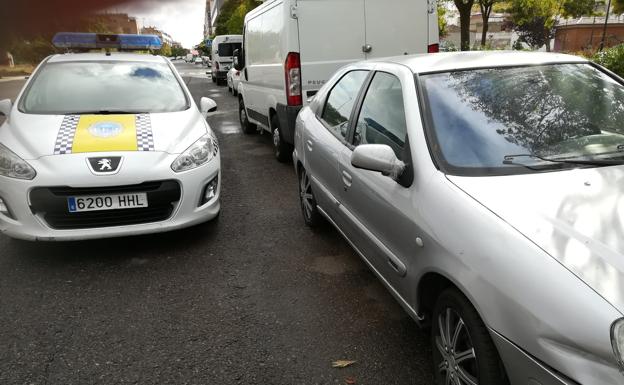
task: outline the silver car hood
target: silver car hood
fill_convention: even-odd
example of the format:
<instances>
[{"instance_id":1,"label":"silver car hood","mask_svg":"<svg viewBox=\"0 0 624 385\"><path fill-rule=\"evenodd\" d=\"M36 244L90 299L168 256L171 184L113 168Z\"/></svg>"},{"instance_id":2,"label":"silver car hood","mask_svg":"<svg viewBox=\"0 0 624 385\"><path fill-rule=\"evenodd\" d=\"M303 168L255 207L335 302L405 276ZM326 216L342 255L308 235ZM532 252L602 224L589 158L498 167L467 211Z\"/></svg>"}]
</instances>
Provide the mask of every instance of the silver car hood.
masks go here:
<instances>
[{"instance_id":1,"label":"silver car hood","mask_svg":"<svg viewBox=\"0 0 624 385\"><path fill-rule=\"evenodd\" d=\"M523 175L488 177L466 177L448 176L449 180L492 212L517 230L549 254L608 301L623 314L624 310L624 166L609 167Z\"/></svg>"}]
</instances>

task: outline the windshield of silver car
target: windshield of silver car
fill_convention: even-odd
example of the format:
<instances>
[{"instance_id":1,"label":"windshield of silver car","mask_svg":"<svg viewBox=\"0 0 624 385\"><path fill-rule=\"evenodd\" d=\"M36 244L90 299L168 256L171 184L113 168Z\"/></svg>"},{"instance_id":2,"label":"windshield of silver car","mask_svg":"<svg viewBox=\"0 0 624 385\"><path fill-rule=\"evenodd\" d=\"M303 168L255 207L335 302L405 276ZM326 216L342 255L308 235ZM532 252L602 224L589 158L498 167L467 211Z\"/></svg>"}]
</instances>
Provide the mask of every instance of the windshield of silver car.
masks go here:
<instances>
[{"instance_id":1,"label":"windshield of silver car","mask_svg":"<svg viewBox=\"0 0 624 385\"><path fill-rule=\"evenodd\" d=\"M81 62L46 63L36 74L20 101L19 107L22 112L36 114L121 113L150 113L181 111L188 108L188 102L178 81L169 66L163 63L129 62Z\"/></svg>"},{"instance_id":2,"label":"windshield of silver car","mask_svg":"<svg viewBox=\"0 0 624 385\"><path fill-rule=\"evenodd\" d=\"M580 167L606 166L624 163L624 87L618 80L590 64L578 63L469 70L421 75L419 81L424 96L425 116L431 148L438 163L447 173L457 175L500 175L549 171Z\"/></svg>"}]
</instances>

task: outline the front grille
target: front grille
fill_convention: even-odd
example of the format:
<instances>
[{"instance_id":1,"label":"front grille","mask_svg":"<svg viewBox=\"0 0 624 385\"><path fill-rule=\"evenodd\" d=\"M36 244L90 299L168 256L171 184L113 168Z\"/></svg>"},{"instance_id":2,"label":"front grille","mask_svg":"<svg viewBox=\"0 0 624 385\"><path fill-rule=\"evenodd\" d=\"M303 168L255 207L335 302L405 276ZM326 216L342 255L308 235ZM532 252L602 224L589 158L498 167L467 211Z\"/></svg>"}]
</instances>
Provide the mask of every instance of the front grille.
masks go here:
<instances>
[{"instance_id":1,"label":"front grille","mask_svg":"<svg viewBox=\"0 0 624 385\"><path fill-rule=\"evenodd\" d=\"M101 187L75 188L64 186L40 188L33 189L30 194L31 209L34 214L40 215L51 228L62 230L96 228L149 223L163 221L170 218L174 209L174 204L180 200L181 192L179 184L175 181L160 181L156 182L148 182L136 185ZM75 213L68 212L67 197L74 196L108 194L139 193L147 193L149 207L128 209L95 211Z\"/></svg>"}]
</instances>

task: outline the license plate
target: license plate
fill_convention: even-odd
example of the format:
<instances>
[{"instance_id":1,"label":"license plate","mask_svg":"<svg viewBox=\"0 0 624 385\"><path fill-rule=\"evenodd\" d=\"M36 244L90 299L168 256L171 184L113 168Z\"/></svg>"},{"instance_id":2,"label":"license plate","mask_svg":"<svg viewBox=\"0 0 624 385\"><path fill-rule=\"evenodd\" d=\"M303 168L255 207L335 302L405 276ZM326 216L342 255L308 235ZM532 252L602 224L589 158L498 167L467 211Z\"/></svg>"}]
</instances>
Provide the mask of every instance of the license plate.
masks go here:
<instances>
[{"instance_id":1,"label":"license plate","mask_svg":"<svg viewBox=\"0 0 624 385\"><path fill-rule=\"evenodd\" d=\"M73 213L78 212L112 210L136 208L143 208L148 207L147 193L132 193L130 194L123 194L101 195L88 196L68 197L68 211Z\"/></svg>"}]
</instances>

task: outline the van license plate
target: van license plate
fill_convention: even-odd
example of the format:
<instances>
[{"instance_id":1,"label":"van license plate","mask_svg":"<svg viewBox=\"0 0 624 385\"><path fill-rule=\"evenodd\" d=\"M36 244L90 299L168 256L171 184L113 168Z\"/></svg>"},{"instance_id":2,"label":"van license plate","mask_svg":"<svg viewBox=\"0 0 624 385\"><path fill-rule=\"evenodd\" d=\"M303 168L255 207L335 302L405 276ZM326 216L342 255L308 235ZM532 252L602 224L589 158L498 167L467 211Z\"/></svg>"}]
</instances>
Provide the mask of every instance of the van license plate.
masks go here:
<instances>
[{"instance_id":1,"label":"van license plate","mask_svg":"<svg viewBox=\"0 0 624 385\"><path fill-rule=\"evenodd\" d=\"M68 207L70 213L92 211L113 210L136 208L143 208L148 207L147 193L133 193L131 194L97 195L91 196L68 197Z\"/></svg>"}]
</instances>

